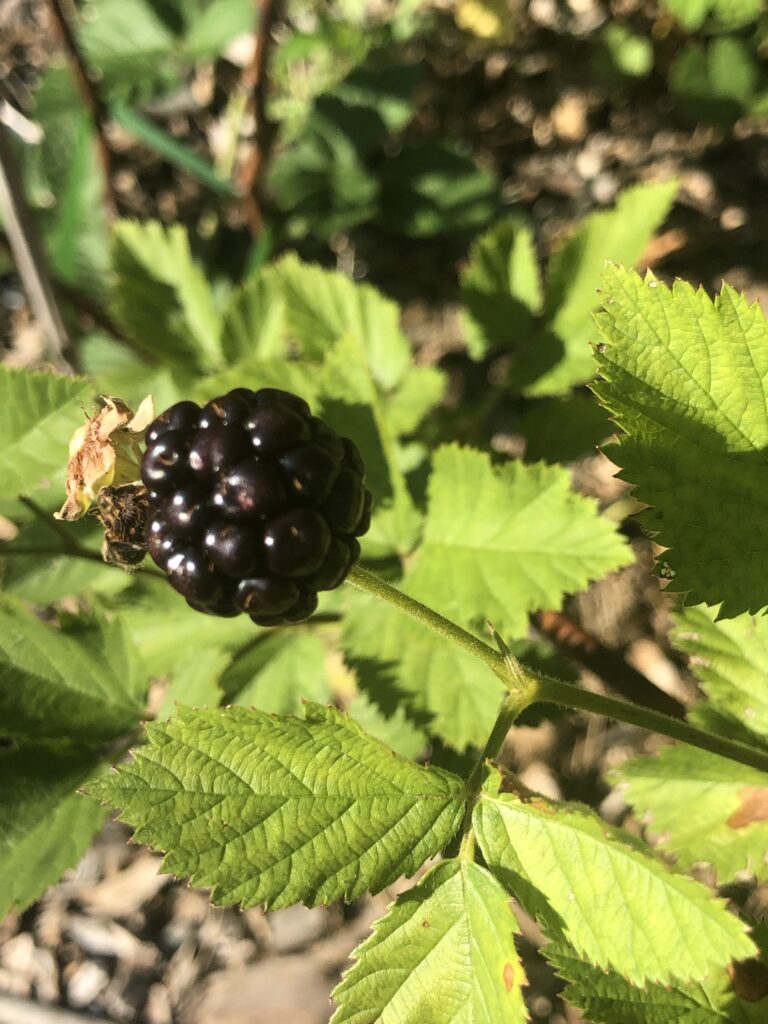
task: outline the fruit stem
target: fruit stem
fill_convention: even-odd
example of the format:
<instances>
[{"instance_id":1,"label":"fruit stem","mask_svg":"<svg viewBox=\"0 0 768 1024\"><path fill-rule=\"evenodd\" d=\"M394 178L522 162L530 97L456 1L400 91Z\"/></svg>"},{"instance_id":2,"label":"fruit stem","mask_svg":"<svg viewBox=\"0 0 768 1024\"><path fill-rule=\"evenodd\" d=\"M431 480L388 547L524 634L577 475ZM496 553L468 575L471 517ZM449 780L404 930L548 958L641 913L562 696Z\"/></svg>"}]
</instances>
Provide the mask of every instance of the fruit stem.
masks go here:
<instances>
[{"instance_id":1,"label":"fruit stem","mask_svg":"<svg viewBox=\"0 0 768 1024\"><path fill-rule=\"evenodd\" d=\"M434 632L458 645L484 662L508 686L508 679L504 658L492 648L471 634L429 607L401 592L380 578L355 565L345 581L358 589L390 604L406 615L429 628Z\"/></svg>"},{"instance_id":2,"label":"fruit stem","mask_svg":"<svg viewBox=\"0 0 768 1024\"><path fill-rule=\"evenodd\" d=\"M357 566L347 576L347 582L358 589L390 604L403 613L479 658L499 677L511 694L505 701L482 756L481 765L499 749L489 754L490 745L496 741L502 728L508 729L522 708L532 703L549 703L597 714L660 734L768 773L768 751L752 747L739 741L727 739L650 709L586 690L548 677L499 653L479 639L424 604L406 595L378 577ZM517 710L504 727L506 701Z\"/></svg>"}]
</instances>

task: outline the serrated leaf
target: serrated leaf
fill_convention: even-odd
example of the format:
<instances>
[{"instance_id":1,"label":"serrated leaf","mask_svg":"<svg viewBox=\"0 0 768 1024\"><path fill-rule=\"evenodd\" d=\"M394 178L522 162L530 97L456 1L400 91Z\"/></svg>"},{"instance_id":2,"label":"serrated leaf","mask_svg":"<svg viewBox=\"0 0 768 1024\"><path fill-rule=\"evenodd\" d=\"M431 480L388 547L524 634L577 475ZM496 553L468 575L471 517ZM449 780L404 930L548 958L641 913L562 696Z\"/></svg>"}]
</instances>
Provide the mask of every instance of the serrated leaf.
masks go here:
<instances>
[{"instance_id":1,"label":"serrated leaf","mask_svg":"<svg viewBox=\"0 0 768 1024\"><path fill-rule=\"evenodd\" d=\"M374 382L385 391L393 389L402 379L410 366L410 347L399 326L399 312L397 306L370 285L356 283L341 273L329 271L312 264L302 263L296 256L288 255L266 271L267 279L276 283L284 295L289 327L300 343L304 356L313 359L322 359L330 348L344 336L352 336L361 344Z\"/></svg>"},{"instance_id":2,"label":"serrated leaf","mask_svg":"<svg viewBox=\"0 0 768 1024\"><path fill-rule=\"evenodd\" d=\"M201 269L193 262L186 230L178 224L166 229L157 221L142 223L122 219L113 226L112 258L116 279L112 299L113 315L137 347L156 359L177 365L182 369L211 369L221 361L220 322L209 286Z\"/></svg>"},{"instance_id":3,"label":"serrated leaf","mask_svg":"<svg viewBox=\"0 0 768 1024\"><path fill-rule=\"evenodd\" d=\"M768 775L718 756L686 745L663 748L655 757L639 757L626 762L612 774L612 781L625 783L625 799L647 820L651 834L660 837L659 846L675 855L681 868L689 868L699 862L707 862L714 868L721 884L731 880L740 872L748 872L759 878L768 877Z\"/></svg>"},{"instance_id":4,"label":"serrated leaf","mask_svg":"<svg viewBox=\"0 0 768 1024\"><path fill-rule=\"evenodd\" d=\"M257 629L247 617L222 618L204 615L190 608L182 598L170 588L165 580L145 576L115 600L112 606L118 611L121 624L128 632L136 649L141 651L142 661L148 673L153 676L172 675L178 666L179 651L209 650L216 648L232 651L253 639Z\"/></svg>"},{"instance_id":5,"label":"serrated leaf","mask_svg":"<svg viewBox=\"0 0 768 1024\"><path fill-rule=\"evenodd\" d=\"M396 709L394 713L388 717L383 714L372 700L363 693L357 693L346 707L346 712L370 735L392 749L398 754L411 760L419 758L427 748L427 734L411 722L402 707Z\"/></svg>"},{"instance_id":6,"label":"serrated leaf","mask_svg":"<svg viewBox=\"0 0 768 1024\"><path fill-rule=\"evenodd\" d=\"M98 768L98 760L88 753L54 749L40 745L0 751L0 920L13 908L22 910L41 895L47 886L56 882L66 869L76 865L106 815L96 802L75 792Z\"/></svg>"},{"instance_id":7,"label":"serrated leaf","mask_svg":"<svg viewBox=\"0 0 768 1024\"><path fill-rule=\"evenodd\" d=\"M633 561L631 552L612 524L598 515L595 503L572 492L569 473L563 468L540 463L530 467L512 460L496 470L485 453L456 446L444 446L436 453L429 485L429 504L423 542L409 576L411 593L460 623L480 622L490 618L499 629L519 637L527 632L527 614L533 610L559 607L565 594L582 589L590 581Z\"/></svg>"},{"instance_id":8,"label":"serrated leaf","mask_svg":"<svg viewBox=\"0 0 768 1024\"><path fill-rule=\"evenodd\" d=\"M55 375L49 373L10 369L0 365L0 432L3 442L0 458L0 497L13 497L36 489L45 476L62 473L67 461L67 447L70 436L84 423L83 405L89 398L92 386L88 379Z\"/></svg>"},{"instance_id":9,"label":"serrated leaf","mask_svg":"<svg viewBox=\"0 0 768 1024\"><path fill-rule=\"evenodd\" d=\"M285 300L276 288L272 287L264 275L256 274L248 278L242 286L232 292L223 313L221 341L224 356L229 363L255 360L266 361L285 357L286 314Z\"/></svg>"},{"instance_id":10,"label":"serrated leaf","mask_svg":"<svg viewBox=\"0 0 768 1024\"><path fill-rule=\"evenodd\" d=\"M503 684L477 658L447 642L422 625L404 617L390 607L362 595L351 601L344 623L343 644L348 663L355 670L360 688L389 717L402 705L415 723L459 751L471 746L482 746L490 731L504 692ZM407 576L398 586L406 591L411 590Z\"/></svg>"},{"instance_id":11,"label":"serrated leaf","mask_svg":"<svg viewBox=\"0 0 768 1024\"><path fill-rule=\"evenodd\" d=\"M498 223L477 239L471 248L468 262L461 274L461 294L468 313L468 345L470 356L479 360L489 349L509 347L516 342L528 340L534 326L534 317L540 310L542 302L542 287L533 233L529 224L518 217L508 217Z\"/></svg>"},{"instance_id":12,"label":"serrated leaf","mask_svg":"<svg viewBox=\"0 0 768 1024\"><path fill-rule=\"evenodd\" d=\"M442 848L458 827L463 811L463 783L453 775L399 758L334 709L307 704L305 721L236 707L211 711L180 709L176 719L147 726L148 744L135 752L135 761L88 787L93 796L122 806L122 817L136 826L136 839L166 850L164 870L189 877L196 885L212 887L214 902L283 907L301 900L310 905L357 897L367 890L378 891L402 874L411 875L425 860Z\"/></svg>"},{"instance_id":13,"label":"serrated leaf","mask_svg":"<svg viewBox=\"0 0 768 1024\"><path fill-rule=\"evenodd\" d=\"M188 649L176 659L163 702L157 715L158 719L173 716L179 703L192 707L217 707L222 700L223 691L220 685L220 678L231 661L231 652L221 648L214 647L203 649Z\"/></svg>"},{"instance_id":14,"label":"serrated leaf","mask_svg":"<svg viewBox=\"0 0 768 1024\"><path fill-rule=\"evenodd\" d=\"M5 733L41 738L72 738L85 742L101 742L129 731L136 726L144 708L145 680L136 668L130 648L121 629L101 622L85 638L81 633L76 639L41 622L12 597L0 597L0 719Z\"/></svg>"},{"instance_id":15,"label":"serrated leaf","mask_svg":"<svg viewBox=\"0 0 768 1024\"><path fill-rule=\"evenodd\" d=\"M528 983L513 940L519 928L507 894L487 871L478 865L449 859L433 867L417 886L400 896L384 916L377 921L372 935L353 953L357 961L331 995L339 1006L330 1024L375 1024L380 1021L406 1024L523 1024L528 1018L521 990Z\"/></svg>"},{"instance_id":16,"label":"serrated leaf","mask_svg":"<svg viewBox=\"0 0 768 1024\"><path fill-rule=\"evenodd\" d=\"M689 667L699 680L712 705L717 709L736 718L756 733L768 739L768 617L764 614L754 615L744 614L731 619L717 619L718 609L700 605L688 607L674 617L674 627L671 637L676 647L690 655Z\"/></svg>"},{"instance_id":17,"label":"serrated leaf","mask_svg":"<svg viewBox=\"0 0 768 1024\"><path fill-rule=\"evenodd\" d=\"M702 982L685 985L679 982L665 985L650 983L640 988L613 972L607 972L578 959L566 944L552 943L543 947L542 952L568 984L563 994L568 1001L587 1014L592 1024L760 1024L765 1018L766 1002L747 1004L735 995L726 971L718 971Z\"/></svg>"},{"instance_id":18,"label":"serrated leaf","mask_svg":"<svg viewBox=\"0 0 768 1024\"><path fill-rule=\"evenodd\" d=\"M637 261L671 206L679 184L675 181L634 186L622 193L613 210L594 213L580 223L551 257L546 275L544 313L548 322L546 331L512 369L511 379L515 387L530 396L557 395L592 378L594 365L590 343L595 334L591 314L599 302L598 287L602 270L607 259L630 266Z\"/></svg>"},{"instance_id":19,"label":"serrated leaf","mask_svg":"<svg viewBox=\"0 0 768 1024\"><path fill-rule=\"evenodd\" d=\"M596 355L602 380L592 389L627 436L610 449L611 458L622 467L622 476L635 485L635 497L653 506L640 517L669 550L663 555L675 575L674 590L688 591L691 603L724 601L720 613L728 617L747 611L756 611L768 603L768 578L762 568L768 553L768 503L762 482L768 461L768 396L768 327L761 311L726 285L714 302L704 293L679 280L670 289L648 274L644 281L635 273L609 266L604 274L605 304L597 323L605 342Z\"/></svg>"},{"instance_id":20,"label":"serrated leaf","mask_svg":"<svg viewBox=\"0 0 768 1024\"><path fill-rule=\"evenodd\" d=\"M633 982L703 979L712 968L754 955L755 949L742 923L700 883L673 873L661 862L656 860L627 834L609 826L586 807L551 803L541 798L522 798L514 793L498 793L501 777L494 769L474 810L473 823L487 865L531 913L539 917L550 936L567 940L579 956L604 968L613 968Z\"/></svg>"},{"instance_id":21,"label":"serrated leaf","mask_svg":"<svg viewBox=\"0 0 768 1024\"><path fill-rule=\"evenodd\" d=\"M262 711L284 714L300 712L303 699L321 703L329 701L331 694L325 666L326 648L321 639L310 632L282 631L271 631L257 644L240 656L235 658L222 677L222 686L228 702L235 702L244 707L255 707Z\"/></svg>"}]
</instances>

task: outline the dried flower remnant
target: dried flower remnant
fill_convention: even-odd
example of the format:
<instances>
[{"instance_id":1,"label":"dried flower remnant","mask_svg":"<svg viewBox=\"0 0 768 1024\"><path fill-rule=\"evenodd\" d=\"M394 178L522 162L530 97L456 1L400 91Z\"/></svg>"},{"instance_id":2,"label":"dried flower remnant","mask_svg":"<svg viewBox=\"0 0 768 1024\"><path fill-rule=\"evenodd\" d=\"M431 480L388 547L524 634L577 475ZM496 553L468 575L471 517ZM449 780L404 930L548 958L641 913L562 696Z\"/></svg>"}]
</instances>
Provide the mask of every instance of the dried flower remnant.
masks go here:
<instances>
[{"instance_id":1,"label":"dried flower remnant","mask_svg":"<svg viewBox=\"0 0 768 1024\"><path fill-rule=\"evenodd\" d=\"M118 487L139 481L139 466L142 455L140 443L147 427L154 418L154 406L151 395L144 399L135 414L121 399L101 395L102 409L74 434L70 443L66 477L66 500L54 518L72 521L81 518L97 498L100 490L108 486Z\"/></svg>"}]
</instances>

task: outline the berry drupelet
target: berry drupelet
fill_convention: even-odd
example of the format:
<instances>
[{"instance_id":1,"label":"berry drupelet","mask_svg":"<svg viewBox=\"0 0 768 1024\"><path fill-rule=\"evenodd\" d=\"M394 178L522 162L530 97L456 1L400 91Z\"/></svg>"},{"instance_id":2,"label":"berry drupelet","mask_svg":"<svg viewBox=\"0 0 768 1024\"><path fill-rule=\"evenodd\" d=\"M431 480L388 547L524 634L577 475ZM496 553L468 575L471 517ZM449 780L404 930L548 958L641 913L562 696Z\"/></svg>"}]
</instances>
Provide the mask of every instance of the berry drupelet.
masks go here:
<instances>
[{"instance_id":1,"label":"berry drupelet","mask_svg":"<svg viewBox=\"0 0 768 1024\"><path fill-rule=\"evenodd\" d=\"M337 588L360 556L359 538L370 524L371 496L364 486L364 466L356 446L313 415L300 397L270 387L255 392L241 387L200 407L191 401L180 402L160 414L147 430L140 477L150 493L146 548L155 562L194 609L228 617L245 611L258 625L271 626L300 622L315 612L318 591Z\"/></svg>"}]
</instances>

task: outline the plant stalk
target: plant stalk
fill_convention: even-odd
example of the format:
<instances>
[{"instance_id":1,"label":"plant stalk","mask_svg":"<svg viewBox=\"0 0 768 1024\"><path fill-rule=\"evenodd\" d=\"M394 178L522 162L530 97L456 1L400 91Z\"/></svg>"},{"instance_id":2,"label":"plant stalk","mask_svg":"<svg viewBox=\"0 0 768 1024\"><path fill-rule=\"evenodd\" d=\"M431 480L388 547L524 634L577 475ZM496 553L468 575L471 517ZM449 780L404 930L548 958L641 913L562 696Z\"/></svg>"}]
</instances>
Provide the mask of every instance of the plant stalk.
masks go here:
<instances>
[{"instance_id":1,"label":"plant stalk","mask_svg":"<svg viewBox=\"0 0 768 1024\"><path fill-rule=\"evenodd\" d=\"M737 741L724 738L647 708L588 691L543 675L524 665L512 672L503 656L481 640L427 606L403 593L361 567L354 567L347 579L352 586L390 604L401 612L480 659L501 679L510 691L510 702L525 700L523 707L535 703L548 703L597 714L660 734L768 773L768 752ZM490 756L487 752L503 725L504 704L481 760L483 762ZM521 667L525 675L526 689L522 692L519 674ZM507 729L523 708L519 708L506 725Z\"/></svg>"},{"instance_id":2,"label":"plant stalk","mask_svg":"<svg viewBox=\"0 0 768 1024\"><path fill-rule=\"evenodd\" d=\"M405 594L378 577L357 566L351 570L346 580L352 586L392 605L404 614L469 652L480 659L507 685L507 674L504 658L499 653L479 639L427 606Z\"/></svg>"}]
</instances>

